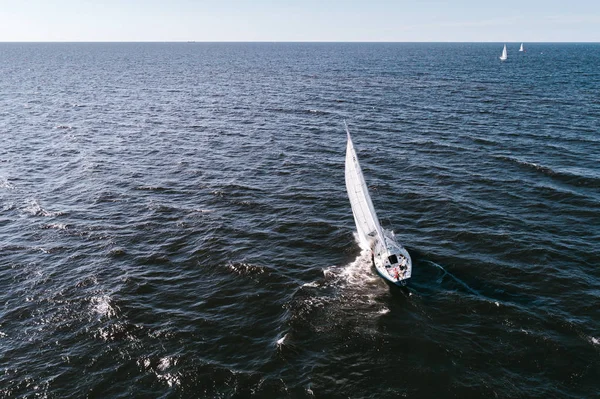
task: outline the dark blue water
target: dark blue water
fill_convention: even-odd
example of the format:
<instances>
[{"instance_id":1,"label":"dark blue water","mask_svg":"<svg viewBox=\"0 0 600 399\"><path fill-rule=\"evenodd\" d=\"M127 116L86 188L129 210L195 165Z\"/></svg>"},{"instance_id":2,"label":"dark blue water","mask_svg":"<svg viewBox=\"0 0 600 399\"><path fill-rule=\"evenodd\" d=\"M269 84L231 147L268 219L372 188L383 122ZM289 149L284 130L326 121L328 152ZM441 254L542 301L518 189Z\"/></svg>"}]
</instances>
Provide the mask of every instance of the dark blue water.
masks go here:
<instances>
[{"instance_id":1,"label":"dark blue water","mask_svg":"<svg viewBox=\"0 0 600 399\"><path fill-rule=\"evenodd\" d=\"M508 44L508 61L499 62L502 44L36 44L0 43L0 397L201 397L242 398L549 397L576 398L600 396L600 44L525 44L526 53L517 53L519 43ZM407 292L387 286L376 274L354 240L352 216L344 185L345 118L348 122L383 227L392 228L414 258L413 280Z\"/></svg>"}]
</instances>

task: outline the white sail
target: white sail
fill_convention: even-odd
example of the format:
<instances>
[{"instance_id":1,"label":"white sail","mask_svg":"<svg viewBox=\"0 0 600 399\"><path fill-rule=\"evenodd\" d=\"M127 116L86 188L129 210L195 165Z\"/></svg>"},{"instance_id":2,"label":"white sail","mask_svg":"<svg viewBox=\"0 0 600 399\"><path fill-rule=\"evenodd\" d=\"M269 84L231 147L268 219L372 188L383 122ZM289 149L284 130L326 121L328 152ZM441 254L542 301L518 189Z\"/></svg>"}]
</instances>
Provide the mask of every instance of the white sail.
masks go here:
<instances>
[{"instance_id":1,"label":"white sail","mask_svg":"<svg viewBox=\"0 0 600 399\"><path fill-rule=\"evenodd\" d=\"M523 52L524 50L523 43L521 43L520 47L519 52Z\"/></svg>"},{"instance_id":2,"label":"white sail","mask_svg":"<svg viewBox=\"0 0 600 399\"><path fill-rule=\"evenodd\" d=\"M374 209L354 147L347 126L346 127L348 138L346 153L345 168L345 178L347 191L353 213L359 239L362 249L371 249L374 241L383 242L383 232Z\"/></svg>"},{"instance_id":3,"label":"white sail","mask_svg":"<svg viewBox=\"0 0 600 399\"><path fill-rule=\"evenodd\" d=\"M501 54L500 59L501 60L503 61L507 59L507 49L505 44L502 52L502 56Z\"/></svg>"}]
</instances>

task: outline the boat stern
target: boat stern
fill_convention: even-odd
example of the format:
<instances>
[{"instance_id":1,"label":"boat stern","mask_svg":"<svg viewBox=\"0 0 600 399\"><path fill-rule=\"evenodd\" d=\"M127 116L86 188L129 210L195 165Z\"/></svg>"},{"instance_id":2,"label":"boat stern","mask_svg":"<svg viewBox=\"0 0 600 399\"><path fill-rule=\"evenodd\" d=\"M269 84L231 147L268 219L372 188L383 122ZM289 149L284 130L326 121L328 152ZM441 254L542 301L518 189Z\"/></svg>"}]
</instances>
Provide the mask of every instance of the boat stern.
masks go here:
<instances>
[{"instance_id":1,"label":"boat stern","mask_svg":"<svg viewBox=\"0 0 600 399\"><path fill-rule=\"evenodd\" d=\"M395 253L387 253L374 258L375 267L379 275L391 283L402 286L406 285L412 276L412 261L407 251L403 248Z\"/></svg>"}]
</instances>

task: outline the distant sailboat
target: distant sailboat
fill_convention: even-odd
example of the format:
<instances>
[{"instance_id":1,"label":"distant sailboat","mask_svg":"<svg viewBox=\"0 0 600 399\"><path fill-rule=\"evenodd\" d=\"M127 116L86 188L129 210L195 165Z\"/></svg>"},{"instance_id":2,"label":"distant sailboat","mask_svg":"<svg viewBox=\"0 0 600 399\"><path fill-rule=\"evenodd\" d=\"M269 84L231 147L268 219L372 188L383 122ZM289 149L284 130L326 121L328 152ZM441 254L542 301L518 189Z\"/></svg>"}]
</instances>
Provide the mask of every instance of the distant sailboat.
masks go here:
<instances>
[{"instance_id":1,"label":"distant sailboat","mask_svg":"<svg viewBox=\"0 0 600 399\"><path fill-rule=\"evenodd\" d=\"M500 60L505 61L507 58L507 49L505 44L503 50L501 57L500 55L500 58L499 56Z\"/></svg>"},{"instance_id":2,"label":"distant sailboat","mask_svg":"<svg viewBox=\"0 0 600 399\"><path fill-rule=\"evenodd\" d=\"M520 47L519 52L524 52L524 50L523 43L521 43Z\"/></svg>"}]
</instances>

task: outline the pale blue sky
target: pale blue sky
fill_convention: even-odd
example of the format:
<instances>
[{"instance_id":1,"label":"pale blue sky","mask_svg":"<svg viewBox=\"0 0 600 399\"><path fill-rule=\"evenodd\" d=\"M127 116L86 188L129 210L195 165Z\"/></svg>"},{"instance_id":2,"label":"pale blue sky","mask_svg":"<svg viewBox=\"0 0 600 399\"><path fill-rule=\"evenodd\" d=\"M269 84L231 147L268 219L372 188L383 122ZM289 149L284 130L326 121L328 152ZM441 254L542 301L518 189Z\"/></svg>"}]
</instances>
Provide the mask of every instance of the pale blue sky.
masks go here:
<instances>
[{"instance_id":1,"label":"pale blue sky","mask_svg":"<svg viewBox=\"0 0 600 399\"><path fill-rule=\"evenodd\" d=\"M169 0L99 0L0 0L0 41L283 41L461 41L526 42L587 41L600 42L600 0L494 1L478 0L443 1L363 0L290 0L286 1L264 0Z\"/></svg>"}]
</instances>

